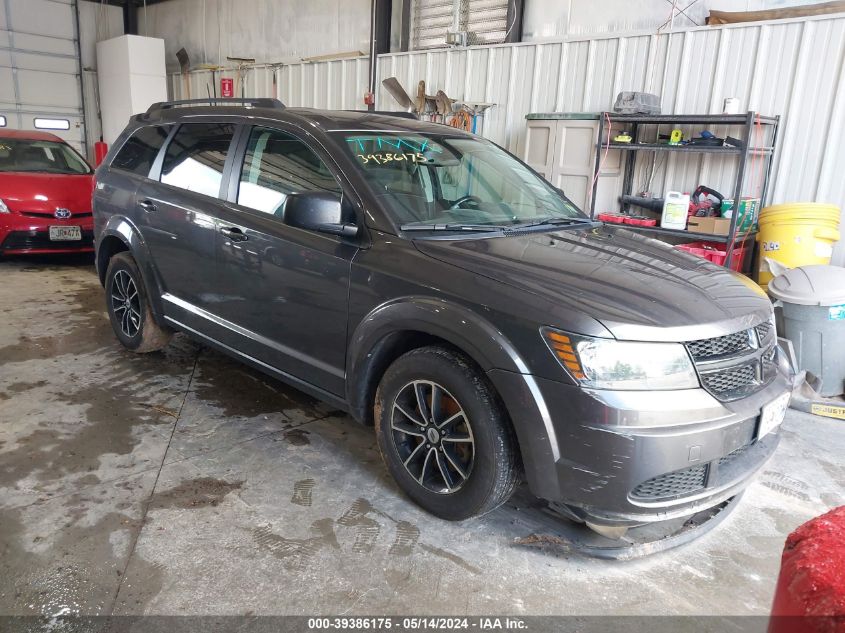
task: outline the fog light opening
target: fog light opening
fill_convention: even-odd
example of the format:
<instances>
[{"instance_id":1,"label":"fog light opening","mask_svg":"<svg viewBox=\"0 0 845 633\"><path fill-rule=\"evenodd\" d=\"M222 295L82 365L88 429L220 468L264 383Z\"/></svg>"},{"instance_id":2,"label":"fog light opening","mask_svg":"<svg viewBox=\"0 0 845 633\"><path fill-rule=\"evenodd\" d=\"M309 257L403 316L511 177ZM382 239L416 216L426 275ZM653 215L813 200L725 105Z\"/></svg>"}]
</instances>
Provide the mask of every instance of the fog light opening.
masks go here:
<instances>
[{"instance_id":1,"label":"fog light opening","mask_svg":"<svg viewBox=\"0 0 845 633\"><path fill-rule=\"evenodd\" d=\"M629 528L626 526L612 526L596 524L586 521L586 525L595 532L604 537L614 540L621 540L627 533Z\"/></svg>"}]
</instances>

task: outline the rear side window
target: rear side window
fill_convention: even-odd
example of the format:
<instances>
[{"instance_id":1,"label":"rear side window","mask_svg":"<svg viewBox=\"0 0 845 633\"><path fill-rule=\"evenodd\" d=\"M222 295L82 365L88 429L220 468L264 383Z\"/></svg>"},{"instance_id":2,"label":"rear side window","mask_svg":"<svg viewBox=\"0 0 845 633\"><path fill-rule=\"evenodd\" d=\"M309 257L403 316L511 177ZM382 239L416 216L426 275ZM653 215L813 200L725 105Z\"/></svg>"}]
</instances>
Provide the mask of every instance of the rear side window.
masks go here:
<instances>
[{"instance_id":1,"label":"rear side window","mask_svg":"<svg viewBox=\"0 0 845 633\"><path fill-rule=\"evenodd\" d=\"M153 163L170 130L167 126L151 126L141 128L135 131L118 152L111 164L111 167L131 172L148 178Z\"/></svg>"},{"instance_id":2,"label":"rear side window","mask_svg":"<svg viewBox=\"0 0 845 633\"><path fill-rule=\"evenodd\" d=\"M217 197L221 186L223 169L233 136L234 125L213 123L190 123L181 125L167 149L162 167L161 182L208 196Z\"/></svg>"},{"instance_id":3,"label":"rear side window","mask_svg":"<svg viewBox=\"0 0 845 633\"><path fill-rule=\"evenodd\" d=\"M257 127L251 133L241 175L238 196L238 204L266 213L274 214L281 208L289 194L313 191L328 191L340 194L342 189L324 162L300 139L281 131Z\"/></svg>"}]
</instances>

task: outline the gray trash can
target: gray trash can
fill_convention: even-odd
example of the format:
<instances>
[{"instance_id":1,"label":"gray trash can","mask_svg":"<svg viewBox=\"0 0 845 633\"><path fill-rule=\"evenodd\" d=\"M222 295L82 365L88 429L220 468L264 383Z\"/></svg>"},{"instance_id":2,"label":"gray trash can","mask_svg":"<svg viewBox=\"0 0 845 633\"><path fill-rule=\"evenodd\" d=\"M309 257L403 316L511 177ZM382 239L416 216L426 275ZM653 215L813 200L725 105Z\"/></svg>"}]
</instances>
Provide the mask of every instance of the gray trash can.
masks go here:
<instances>
[{"instance_id":1,"label":"gray trash can","mask_svg":"<svg viewBox=\"0 0 845 633\"><path fill-rule=\"evenodd\" d=\"M793 342L800 370L808 371L822 380L820 395L827 397L842 394L845 389L845 268L826 265L811 265L788 270L771 281L768 286L768 293L782 303L783 329L779 334Z\"/></svg>"}]
</instances>

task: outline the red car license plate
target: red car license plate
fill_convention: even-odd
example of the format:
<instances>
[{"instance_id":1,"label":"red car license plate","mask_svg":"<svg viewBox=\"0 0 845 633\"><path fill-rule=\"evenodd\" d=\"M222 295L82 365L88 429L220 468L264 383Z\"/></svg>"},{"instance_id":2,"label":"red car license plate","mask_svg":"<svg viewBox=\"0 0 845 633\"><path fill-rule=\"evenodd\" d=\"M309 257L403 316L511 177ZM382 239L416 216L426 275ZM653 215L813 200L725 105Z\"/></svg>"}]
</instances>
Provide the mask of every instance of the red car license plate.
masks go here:
<instances>
[{"instance_id":1,"label":"red car license plate","mask_svg":"<svg viewBox=\"0 0 845 633\"><path fill-rule=\"evenodd\" d=\"M78 241L82 239L81 226L49 226L49 239L52 241Z\"/></svg>"}]
</instances>

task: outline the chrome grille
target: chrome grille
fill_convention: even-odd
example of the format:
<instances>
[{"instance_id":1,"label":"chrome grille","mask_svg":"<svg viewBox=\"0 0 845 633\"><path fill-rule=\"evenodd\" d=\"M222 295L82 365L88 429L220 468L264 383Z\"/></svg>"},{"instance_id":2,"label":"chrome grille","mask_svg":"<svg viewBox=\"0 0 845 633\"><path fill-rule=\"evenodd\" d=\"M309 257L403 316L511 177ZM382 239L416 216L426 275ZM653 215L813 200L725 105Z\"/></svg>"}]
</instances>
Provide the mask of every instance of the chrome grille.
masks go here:
<instances>
[{"instance_id":1,"label":"chrome grille","mask_svg":"<svg viewBox=\"0 0 845 633\"><path fill-rule=\"evenodd\" d=\"M21 211L20 214L25 217L42 218L55 218L55 211ZM93 212L76 212L74 211L69 219L71 220L75 219L91 217Z\"/></svg>"},{"instance_id":2,"label":"chrome grille","mask_svg":"<svg viewBox=\"0 0 845 633\"><path fill-rule=\"evenodd\" d=\"M757 372L755 364L750 363L745 365L730 368L701 374L701 378L704 384L705 388L715 395L724 395L744 389L746 387L755 383L757 379Z\"/></svg>"},{"instance_id":3,"label":"chrome grille","mask_svg":"<svg viewBox=\"0 0 845 633\"><path fill-rule=\"evenodd\" d=\"M753 349L753 340L748 329L728 335L714 338L697 340L687 343L687 347L694 360L699 361L725 356Z\"/></svg>"},{"instance_id":4,"label":"chrome grille","mask_svg":"<svg viewBox=\"0 0 845 633\"><path fill-rule=\"evenodd\" d=\"M773 322L766 321L752 328L718 337L687 342L686 346L694 361L704 388L721 400L731 400L746 396L757 391L770 382L776 376L776 349Z\"/></svg>"},{"instance_id":5,"label":"chrome grille","mask_svg":"<svg viewBox=\"0 0 845 633\"><path fill-rule=\"evenodd\" d=\"M762 345L768 341L770 335L773 334L773 325L771 321L767 321L762 323L755 328L757 335L758 339Z\"/></svg>"},{"instance_id":6,"label":"chrome grille","mask_svg":"<svg viewBox=\"0 0 845 633\"><path fill-rule=\"evenodd\" d=\"M764 375L769 371L775 367L776 363L776 351L775 347L773 347L765 353L762 358L763 367L764 371Z\"/></svg>"},{"instance_id":7,"label":"chrome grille","mask_svg":"<svg viewBox=\"0 0 845 633\"><path fill-rule=\"evenodd\" d=\"M707 465L705 464L661 475L648 480L638 485L631 493L632 497L643 500L657 500L690 494L705 487L707 474Z\"/></svg>"}]
</instances>

